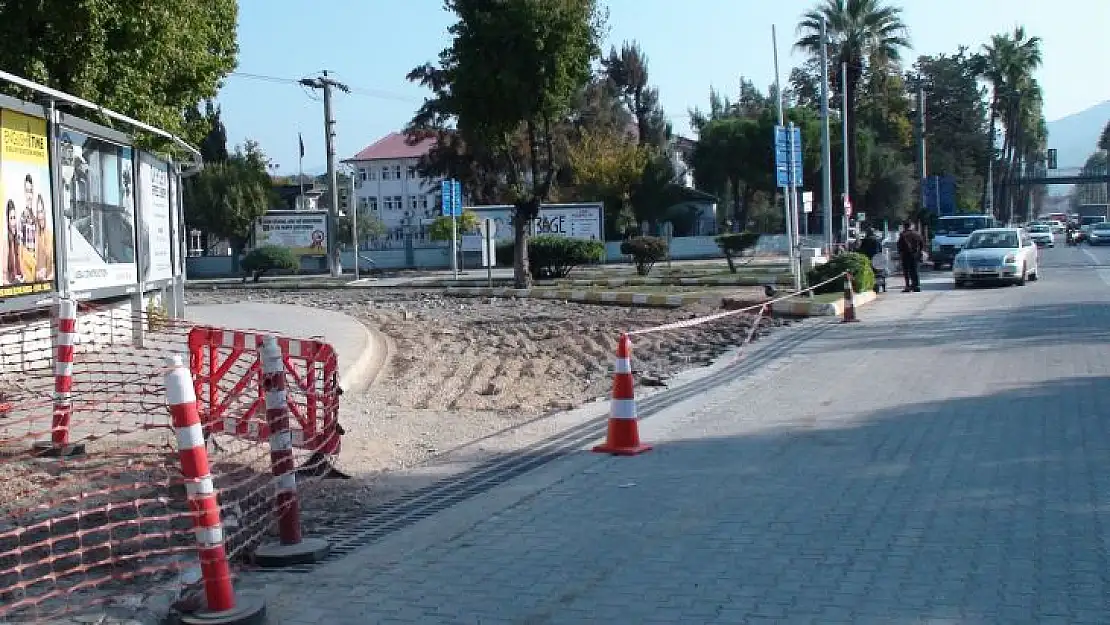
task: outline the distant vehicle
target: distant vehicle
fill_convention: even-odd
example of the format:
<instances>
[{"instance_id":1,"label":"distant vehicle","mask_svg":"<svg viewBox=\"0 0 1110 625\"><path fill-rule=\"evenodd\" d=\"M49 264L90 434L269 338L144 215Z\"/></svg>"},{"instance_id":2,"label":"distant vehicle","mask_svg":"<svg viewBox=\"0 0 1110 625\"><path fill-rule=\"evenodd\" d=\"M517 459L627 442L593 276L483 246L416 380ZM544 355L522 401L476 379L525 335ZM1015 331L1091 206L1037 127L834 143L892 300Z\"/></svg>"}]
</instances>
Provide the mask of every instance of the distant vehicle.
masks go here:
<instances>
[{"instance_id":1,"label":"distant vehicle","mask_svg":"<svg viewBox=\"0 0 1110 625\"><path fill-rule=\"evenodd\" d=\"M1087 242L1091 245L1101 245L1110 244L1110 221L1091 225L1091 226L1086 238Z\"/></svg>"},{"instance_id":2,"label":"distant vehicle","mask_svg":"<svg viewBox=\"0 0 1110 625\"><path fill-rule=\"evenodd\" d=\"M961 216L949 216L938 218L935 230L935 235L930 248L930 258L933 262L934 268L939 270L951 266L957 254L972 232L982 229L998 227L998 222L991 215L963 215Z\"/></svg>"},{"instance_id":3,"label":"distant vehicle","mask_svg":"<svg viewBox=\"0 0 1110 625\"><path fill-rule=\"evenodd\" d=\"M1030 239L1039 247L1055 247L1055 235L1050 226L1042 224L1036 224L1030 226L1025 229Z\"/></svg>"},{"instance_id":4,"label":"distant vehicle","mask_svg":"<svg viewBox=\"0 0 1110 625\"><path fill-rule=\"evenodd\" d=\"M990 228L976 231L970 235L953 262L953 274L955 286L961 288L971 283L991 281L1024 285L1027 280L1039 279L1038 248L1029 235L1018 228Z\"/></svg>"},{"instance_id":5,"label":"distant vehicle","mask_svg":"<svg viewBox=\"0 0 1110 625\"><path fill-rule=\"evenodd\" d=\"M1102 215L1091 215L1087 216L1081 216L1079 220L1080 226L1089 226L1107 221L1106 216Z\"/></svg>"}]
</instances>

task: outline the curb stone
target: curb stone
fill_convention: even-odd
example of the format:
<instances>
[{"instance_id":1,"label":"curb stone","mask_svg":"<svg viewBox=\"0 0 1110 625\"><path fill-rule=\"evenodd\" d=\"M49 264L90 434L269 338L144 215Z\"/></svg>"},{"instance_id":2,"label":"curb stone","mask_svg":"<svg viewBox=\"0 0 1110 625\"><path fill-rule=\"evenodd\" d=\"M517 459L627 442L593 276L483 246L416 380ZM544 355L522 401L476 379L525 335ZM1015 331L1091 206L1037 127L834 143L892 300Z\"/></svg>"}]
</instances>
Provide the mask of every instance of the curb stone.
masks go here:
<instances>
[{"instance_id":1,"label":"curb stone","mask_svg":"<svg viewBox=\"0 0 1110 625\"><path fill-rule=\"evenodd\" d=\"M812 302L802 299L794 299L772 303L772 313L790 316L842 316L844 307L842 299L829 303ZM879 299L873 291L855 294L854 304L857 308L868 304Z\"/></svg>"},{"instance_id":2,"label":"curb stone","mask_svg":"<svg viewBox=\"0 0 1110 625\"><path fill-rule=\"evenodd\" d=\"M577 279L566 281L558 285L553 284L543 285L535 288L585 287L592 288L604 287L657 286L669 285L682 286L786 286L793 283L793 277L783 274L769 274L765 276L712 277L660 278L620 278L598 279ZM439 280L435 281L417 281L395 284L378 288L489 288L486 280ZM372 288L373 284L348 284L349 288ZM494 279L494 283L511 283L511 280L504 279L498 280Z\"/></svg>"},{"instance_id":3,"label":"curb stone","mask_svg":"<svg viewBox=\"0 0 1110 625\"><path fill-rule=\"evenodd\" d=\"M583 303L606 304L655 308L675 308L698 303L719 306L728 294L713 295L709 296L702 294L655 294L628 292L534 288L530 289L498 288L471 288L453 287L445 289L444 294L455 297L511 297L569 301Z\"/></svg>"}]
</instances>

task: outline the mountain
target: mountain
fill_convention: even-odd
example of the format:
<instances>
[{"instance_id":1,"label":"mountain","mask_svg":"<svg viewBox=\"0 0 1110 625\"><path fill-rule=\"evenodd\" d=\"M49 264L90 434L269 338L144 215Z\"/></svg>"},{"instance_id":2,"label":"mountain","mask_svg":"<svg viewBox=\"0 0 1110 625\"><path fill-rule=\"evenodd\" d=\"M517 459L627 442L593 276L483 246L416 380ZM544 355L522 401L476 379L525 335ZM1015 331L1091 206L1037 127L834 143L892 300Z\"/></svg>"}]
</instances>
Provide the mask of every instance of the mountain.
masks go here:
<instances>
[{"instance_id":1,"label":"mountain","mask_svg":"<svg viewBox=\"0 0 1110 625\"><path fill-rule=\"evenodd\" d=\"M1058 164L1061 169L1068 168L1081 167L1089 156L1095 151L1098 138L1102 130L1110 119L1110 100L1084 110L1048 123L1048 147L1058 149Z\"/></svg>"}]
</instances>

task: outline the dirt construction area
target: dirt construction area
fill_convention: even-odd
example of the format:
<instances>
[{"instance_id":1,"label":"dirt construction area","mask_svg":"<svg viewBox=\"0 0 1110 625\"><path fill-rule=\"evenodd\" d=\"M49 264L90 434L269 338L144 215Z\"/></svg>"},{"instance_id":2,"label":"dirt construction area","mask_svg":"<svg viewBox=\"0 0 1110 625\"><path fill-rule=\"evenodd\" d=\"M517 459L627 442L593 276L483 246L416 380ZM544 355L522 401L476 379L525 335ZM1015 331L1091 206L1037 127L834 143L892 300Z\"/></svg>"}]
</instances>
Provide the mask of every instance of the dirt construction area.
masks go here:
<instances>
[{"instance_id":1,"label":"dirt construction area","mask_svg":"<svg viewBox=\"0 0 1110 625\"><path fill-rule=\"evenodd\" d=\"M353 316L386 338L390 354L367 391L343 395L340 418L346 430L339 466L357 479L330 483L318 493L306 493L306 523L327 524L329 519L313 510L354 511L497 454L508 453L555 433L557 426L544 417L603 399L609 391L616 342L622 331L647 328L721 312L705 304L669 310L602 306L530 299L450 298L433 291L390 289L343 289L312 291L257 289L223 289L210 291L190 290L189 304L261 301L330 309ZM661 386L677 371L709 364L723 352L743 343L751 333L755 316L743 313L687 328L636 336L633 340L633 365L639 387ZM789 321L763 319L754 334L756 338ZM761 289L739 289L732 297L759 302Z\"/></svg>"}]
</instances>

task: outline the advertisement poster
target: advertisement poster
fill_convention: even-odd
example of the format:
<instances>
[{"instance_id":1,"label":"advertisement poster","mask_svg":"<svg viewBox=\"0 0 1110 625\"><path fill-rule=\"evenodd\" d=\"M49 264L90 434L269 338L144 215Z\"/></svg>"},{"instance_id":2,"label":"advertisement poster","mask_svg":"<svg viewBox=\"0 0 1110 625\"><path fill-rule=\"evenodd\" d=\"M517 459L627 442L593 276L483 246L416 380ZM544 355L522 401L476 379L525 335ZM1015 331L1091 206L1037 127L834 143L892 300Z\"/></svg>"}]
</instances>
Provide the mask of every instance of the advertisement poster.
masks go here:
<instances>
[{"instance_id":1,"label":"advertisement poster","mask_svg":"<svg viewBox=\"0 0 1110 625\"><path fill-rule=\"evenodd\" d=\"M53 290L55 274L54 228L52 213L49 161L45 120L8 110L0 110L0 203L4 208L5 225L4 234L0 239L0 299L46 292Z\"/></svg>"},{"instance_id":2,"label":"advertisement poster","mask_svg":"<svg viewBox=\"0 0 1110 625\"><path fill-rule=\"evenodd\" d=\"M173 278L173 270L171 250L172 242L172 229L169 174L168 164L149 154L141 153L139 159L139 205L141 212L139 241L142 243L139 267L142 281L151 282Z\"/></svg>"},{"instance_id":3,"label":"advertisement poster","mask_svg":"<svg viewBox=\"0 0 1110 625\"><path fill-rule=\"evenodd\" d=\"M71 290L78 291L116 288L135 284L137 280L134 184L132 149L69 129L63 129L59 146L63 189L62 201L69 243L67 258Z\"/></svg>"},{"instance_id":4,"label":"advertisement poster","mask_svg":"<svg viewBox=\"0 0 1110 625\"><path fill-rule=\"evenodd\" d=\"M551 235L572 238L602 240L602 206L598 204L560 204L542 206L538 218L533 220L530 235ZM515 208L511 206L468 207L481 219L493 219L496 225L495 239L499 241L510 241L514 238L512 220ZM479 251L481 237L473 233L462 233L462 250L467 251Z\"/></svg>"},{"instance_id":5,"label":"advertisement poster","mask_svg":"<svg viewBox=\"0 0 1110 625\"><path fill-rule=\"evenodd\" d=\"M325 255L327 238L327 212L274 212L262 216L256 224L255 235L255 247L274 245L289 248L294 255L303 257Z\"/></svg>"}]
</instances>

